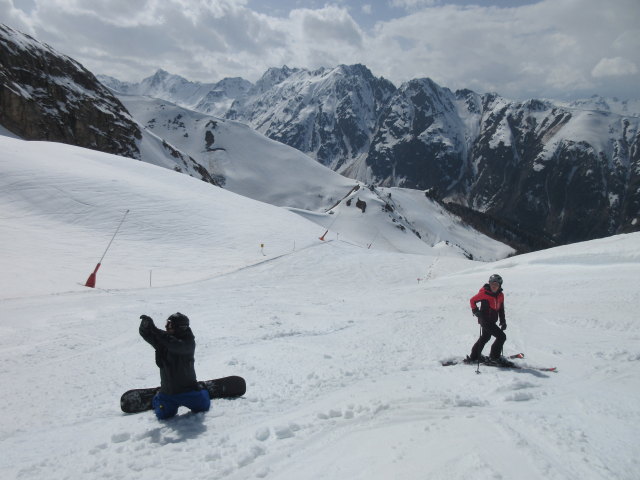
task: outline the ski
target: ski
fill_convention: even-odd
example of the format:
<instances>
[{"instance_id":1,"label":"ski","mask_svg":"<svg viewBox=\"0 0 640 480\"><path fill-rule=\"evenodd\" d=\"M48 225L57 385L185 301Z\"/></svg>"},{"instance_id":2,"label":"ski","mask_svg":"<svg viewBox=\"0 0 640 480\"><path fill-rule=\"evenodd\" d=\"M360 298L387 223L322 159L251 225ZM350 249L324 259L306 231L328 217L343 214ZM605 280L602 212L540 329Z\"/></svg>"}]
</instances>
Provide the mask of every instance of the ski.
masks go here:
<instances>
[{"instance_id":1,"label":"ski","mask_svg":"<svg viewBox=\"0 0 640 480\"><path fill-rule=\"evenodd\" d=\"M467 359L458 360L460 359L454 359L441 362L442 366L449 366L456 365L462 363L470 363L465 361ZM504 358L511 360L512 359L522 359L525 357L524 353L516 353L518 354L512 354ZM482 356L480 363L483 364L489 360L489 357ZM477 364L477 362L473 362L471 363Z\"/></svg>"},{"instance_id":2,"label":"ski","mask_svg":"<svg viewBox=\"0 0 640 480\"><path fill-rule=\"evenodd\" d=\"M531 369L540 371L557 372L557 367L535 367L523 365L519 365L513 364L515 365L514 366L510 368ZM525 357L524 353L517 353L519 354L514 354L507 357L509 359L524 359Z\"/></svg>"},{"instance_id":3,"label":"ski","mask_svg":"<svg viewBox=\"0 0 640 480\"><path fill-rule=\"evenodd\" d=\"M538 367L521 364L517 364L511 361L513 359L524 359L524 354L522 353L506 356L504 361L495 362L497 361L492 361L485 357L480 361L480 365L507 369L533 370L551 372L557 372L557 367ZM478 361L470 361L466 359L457 359L442 361L441 366L451 366L461 364L474 365L478 365Z\"/></svg>"},{"instance_id":4,"label":"ski","mask_svg":"<svg viewBox=\"0 0 640 480\"><path fill-rule=\"evenodd\" d=\"M513 362L504 361L506 362L485 362L480 364L488 367L494 367L506 369L531 370L543 371L550 372L557 372L557 367L544 367L530 366L522 364L516 364ZM472 362L468 364L477 365L477 363Z\"/></svg>"}]
</instances>

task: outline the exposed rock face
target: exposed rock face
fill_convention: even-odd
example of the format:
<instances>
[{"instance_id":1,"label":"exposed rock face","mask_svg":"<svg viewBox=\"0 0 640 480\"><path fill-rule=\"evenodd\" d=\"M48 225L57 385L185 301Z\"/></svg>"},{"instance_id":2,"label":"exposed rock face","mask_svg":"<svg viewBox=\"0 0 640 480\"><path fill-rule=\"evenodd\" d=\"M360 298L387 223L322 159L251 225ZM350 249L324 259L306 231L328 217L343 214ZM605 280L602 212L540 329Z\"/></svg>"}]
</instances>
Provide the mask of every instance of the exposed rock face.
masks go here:
<instances>
[{"instance_id":1,"label":"exposed rock face","mask_svg":"<svg viewBox=\"0 0 640 480\"><path fill-rule=\"evenodd\" d=\"M273 68L266 72L251 91L235 101L225 118L244 121L269 137L293 147L309 155L324 165L341 172L355 160L369 150L373 130L382 109L395 89L389 81L377 78L363 65L341 65L335 68L310 71L303 69Z\"/></svg>"},{"instance_id":2,"label":"exposed rock face","mask_svg":"<svg viewBox=\"0 0 640 480\"><path fill-rule=\"evenodd\" d=\"M402 85L389 100L377 123L373 140L365 162L376 182L389 186L399 186L424 190L433 188L442 193L455 190L463 179L467 149L464 134L464 125L457 113L456 98L448 89L443 89L427 78L408 82Z\"/></svg>"},{"instance_id":3,"label":"exposed rock face","mask_svg":"<svg viewBox=\"0 0 640 480\"><path fill-rule=\"evenodd\" d=\"M512 102L493 94L480 95L468 90L454 92L439 86L429 79L414 79L396 88L383 79L377 79L362 65L310 71L299 69L270 69L248 94L237 99L227 114L229 118L245 121L268 136L303 151L334 170L367 183L429 190L432 197L455 202L512 224L514 228L552 242L565 243L595 238L640 229L640 127L640 113L626 102L611 105L602 97L566 104L535 100Z\"/></svg>"},{"instance_id":4,"label":"exposed rock face","mask_svg":"<svg viewBox=\"0 0 640 480\"><path fill-rule=\"evenodd\" d=\"M451 200L510 223L516 228L561 244L601 237L640 229L640 192L639 185L640 117L632 114L623 115L609 111L596 110L583 103L579 108L534 100L523 102L510 102L494 94L479 95L467 90L454 93L424 78L403 84L390 100L378 122L368 155L362 161L372 181L383 184L435 191L437 198ZM361 165L353 171L364 171Z\"/></svg>"},{"instance_id":5,"label":"exposed rock face","mask_svg":"<svg viewBox=\"0 0 640 480\"><path fill-rule=\"evenodd\" d=\"M208 170L193 159L139 125L113 93L77 62L28 36L0 24L0 124L23 139L60 142L140 160L180 172L219 186L224 182L224 178Z\"/></svg>"},{"instance_id":6,"label":"exposed rock face","mask_svg":"<svg viewBox=\"0 0 640 480\"><path fill-rule=\"evenodd\" d=\"M470 207L508 220L513 224L541 234L547 233L561 244L607 236L625 231L638 230L640 192L637 187L639 164L638 158L640 118L594 110L560 107L547 102L533 101L515 103L484 95L478 135L471 150L468 165L471 173L467 181L466 199Z\"/></svg>"},{"instance_id":7,"label":"exposed rock face","mask_svg":"<svg viewBox=\"0 0 640 480\"><path fill-rule=\"evenodd\" d=\"M26 35L0 24L0 123L14 133L25 139L61 142L133 158L141 158L136 140L141 138L140 129L116 97L87 70L70 58L59 54L49 47Z\"/></svg>"}]
</instances>

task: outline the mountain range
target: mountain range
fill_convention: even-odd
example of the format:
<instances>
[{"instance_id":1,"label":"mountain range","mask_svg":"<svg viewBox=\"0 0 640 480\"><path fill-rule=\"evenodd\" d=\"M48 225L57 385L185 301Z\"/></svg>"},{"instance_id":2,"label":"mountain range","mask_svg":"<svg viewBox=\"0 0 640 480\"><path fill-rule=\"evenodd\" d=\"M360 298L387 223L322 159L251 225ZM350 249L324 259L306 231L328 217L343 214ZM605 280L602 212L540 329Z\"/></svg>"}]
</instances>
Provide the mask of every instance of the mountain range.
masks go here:
<instances>
[{"instance_id":1,"label":"mountain range","mask_svg":"<svg viewBox=\"0 0 640 480\"><path fill-rule=\"evenodd\" d=\"M58 108L40 117L44 129L53 130L68 121L62 111L70 116L81 115L76 105L58 99L74 94L82 94L83 105L101 105L105 101L114 106L105 119L107 126L116 113L128 122L126 129L109 131L108 137L116 146L128 140L133 148L128 152L89 143L82 137L72 138L61 136L28 136L24 124L7 113L8 120L0 126L0 135L67 143L143 161L183 173L254 200L289 209L320 226L316 238L339 238L364 247L414 253L431 252L432 247L443 254L485 260L501 259L515 251L508 246L479 233L420 191L369 186L333 171L296 149L271 139L242 123L209 115L149 96L113 94L99 83L92 74L65 56L46 59L52 65L62 65L52 74L33 75L42 82L43 97L48 83L62 86L57 97L44 99ZM18 104L31 102L31 98L20 94L32 89L33 80L26 74L19 84L13 71L27 71L30 63L52 49L23 34L7 29L0 39L14 56L0 65L8 80L0 95ZM184 81L176 81L184 88L171 88L174 93L181 92L183 99L194 99L204 88L186 88ZM77 89L72 79L82 75L93 88ZM148 81L145 85L158 87L158 82Z\"/></svg>"},{"instance_id":2,"label":"mountain range","mask_svg":"<svg viewBox=\"0 0 640 480\"><path fill-rule=\"evenodd\" d=\"M367 185L373 188L398 187L419 190L481 231L524 251L640 229L640 104L599 97L572 103L545 100L509 101L494 93L480 94L467 90L452 91L426 78L411 80L396 88L390 81L375 77L363 64L311 70L284 67L270 69L255 84L238 78L208 84L193 82L161 70L138 84L94 75L72 60L32 38L4 26L0 30L0 107L0 124L21 138L59 141L135 158L181 171L211 183L240 189L250 175L254 194L260 181L251 150L235 158L223 147L225 136L263 134L275 142L262 149L262 168L281 168L283 155L288 159L280 175L305 175L310 159L342 175L337 183L326 183L327 174L300 182L282 182L278 185L263 185L257 199L282 204L276 197L297 199L290 207L328 210L345 195L344 186ZM140 95L160 99L138 109ZM194 124L189 111L202 115ZM160 113L168 108L172 118Z\"/></svg>"},{"instance_id":3,"label":"mountain range","mask_svg":"<svg viewBox=\"0 0 640 480\"><path fill-rule=\"evenodd\" d=\"M542 247L638 230L640 215L640 102L597 97L571 102L544 100L510 101L494 93L479 94L469 90L450 91L427 78L410 80L397 88L389 81L374 76L364 65L341 66L312 71L285 67L269 69L254 85L232 78L207 87L161 71L138 84L123 84L107 77L99 77L103 83L116 91L154 96L206 113L215 112L225 118L243 122L269 137L300 150L335 171L365 183L425 190L469 221L475 221L492 231L497 223L505 223ZM184 99L192 91L201 91L201 97Z\"/></svg>"}]
</instances>

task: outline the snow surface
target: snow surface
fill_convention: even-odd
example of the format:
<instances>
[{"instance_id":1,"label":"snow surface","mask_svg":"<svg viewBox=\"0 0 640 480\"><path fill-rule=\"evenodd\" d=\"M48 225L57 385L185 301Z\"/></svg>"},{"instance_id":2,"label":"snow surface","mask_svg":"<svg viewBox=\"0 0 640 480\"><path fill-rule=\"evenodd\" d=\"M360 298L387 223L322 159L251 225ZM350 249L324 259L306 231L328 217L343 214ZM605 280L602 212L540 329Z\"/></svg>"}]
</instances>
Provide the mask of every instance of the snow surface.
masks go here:
<instances>
[{"instance_id":1,"label":"snow surface","mask_svg":"<svg viewBox=\"0 0 640 480\"><path fill-rule=\"evenodd\" d=\"M68 146L0 137L0 310L0 375L2 404L0 478L271 479L509 479L638 479L639 466L640 318L637 314L640 233L630 234L484 263L441 254L437 246L417 254L359 245L345 234L322 243L320 226L288 210L251 200L180 174L141 162ZM158 422L151 412L127 416L119 410L119 394L130 388L158 385L159 377L152 350L138 335L138 316L147 313L159 323L176 310L189 315L197 339L196 370L200 379L236 374L245 377L249 388L243 399L214 401L208 414L192 414L183 408L173 420ZM467 354L479 331L467 301L493 272L504 276L508 327L505 353L526 352L525 364L558 367L559 373L484 368L479 376L466 364L443 368L439 361ZM131 209L99 272L96 290L82 287L127 209ZM359 226L353 221L351 235L356 236Z\"/></svg>"},{"instance_id":2,"label":"snow surface","mask_svg":"<svg viewBox=\"0 0 640 480\"><path fill-rule=\"evenodd\" d=\"M357 183L321 165L296 149L270 139L239 122L221 119L186 109L166 101L140 96L118 95L122 102L142 127L152 131L180 150L188 154L211 171L225 177L225 188L241 195L276 205L308 209L317 209L340 199ZM211 133L215 139L210 148L205 145L206 131Z\"/></svg>"},{"instance_id":3,"label":"snow surface","mask_svg":"<svg viewBox=\"0 0 640 480\"><path fill-rule=\"evenodd\" d=\"M424 192L396 188L371 191L361 183L347 178L320 164L298 150L270 139L239 122L221 119L185 109L169 102L148 97L121 95L121 99L145 133L141 147L142 158L156 165L167 166L161 163L163 152L151 150L145 146L145 139L161 137L205 166L212 172L224 176L224 188L241 195L278 206L289 207L312 221L332 230L335 236L347 234L351 241L361 245L413 253L431 252L431 247L439 243L443 254L467 256L482 260L494 260L507 257L514 252L512 248L488 237L461 223L455 216L446 212L440 205L425 197ZM368 204L365 216L355 205L358 198ZM385 203L394 206L394 212L384 211ZM351 209L345 205L352 198ZM215 139L207 145L207 137Z\"/></svg>"}]
</instances>

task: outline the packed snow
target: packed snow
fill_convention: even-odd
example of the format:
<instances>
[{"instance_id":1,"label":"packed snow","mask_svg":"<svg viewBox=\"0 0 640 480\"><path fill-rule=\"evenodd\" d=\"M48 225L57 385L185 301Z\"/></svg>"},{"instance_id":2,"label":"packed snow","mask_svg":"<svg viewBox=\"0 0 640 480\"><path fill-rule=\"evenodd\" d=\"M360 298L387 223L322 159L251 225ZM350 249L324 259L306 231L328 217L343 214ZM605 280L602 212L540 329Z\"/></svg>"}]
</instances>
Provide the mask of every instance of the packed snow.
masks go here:
<instances>
[{"instance_id":1,"label":"packed snow","mask_svg":"<svg viewBox=\"0 0 640 480\"><path fill-rule=\"evenodd\" d=\"M352 220L320 241L325 227L296 212L248 199L181 174L141 162L62 145L17 140L0 135L0 288L0 373L2 406L0 472L1 478L270 479L569 479L638 479L639 466L640 318L637 314L640 233L630 234L485 263L443 252L440 244L413 254L375 242L360 243L362 224ZM247 380L247 395L237 400L214 400L210 412L195 415L183 408L175 419L159 422L151 412L134 415L121 414L118 398L126 389L158 385L159 377L152 349L138 335L139 315L151 315L161 327L168 315L177 311L189 315L196 338L196 371L200 379L239 374ZM479 335L468 301L493 272L504 276L508 327L505 354L525 352L521 365L558 367L558 373L481 367L481 375L468 365L442 367L440 361L465 356ZM83 286L127 210L129 211L98 272L95 290ZM406 206L411 200L409 193L392 192L392 199Z\"/></svg>"}]
</instances>

